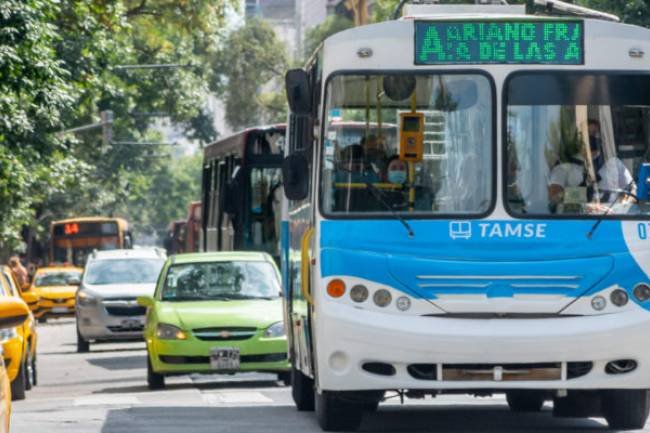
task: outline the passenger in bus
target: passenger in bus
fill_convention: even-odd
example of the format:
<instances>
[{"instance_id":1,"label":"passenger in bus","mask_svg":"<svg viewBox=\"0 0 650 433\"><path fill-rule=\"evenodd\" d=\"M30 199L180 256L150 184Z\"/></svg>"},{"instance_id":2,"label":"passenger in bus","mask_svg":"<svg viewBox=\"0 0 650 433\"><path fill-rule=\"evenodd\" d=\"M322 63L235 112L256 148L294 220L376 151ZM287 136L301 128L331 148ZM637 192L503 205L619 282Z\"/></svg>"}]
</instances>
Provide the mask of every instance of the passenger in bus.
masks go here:
<instances>
[{"instance_id":1,"label":"passenger in bus","mask_svg":"<svg viewBox=\"0 0 650 433\"><path fill-rule=\"evenodd\" d=\"M380 173L384 171L387 163L387 155L382 142L378 138L376 135L372 134L367 136L361 137L360 144L364 151L366 162L375 173Z\"/></svg>"},{"instance_id":2,"label":"passenger in bus","mask_svg":"<svg viewBox=\"0 0 650 433\"><path fill-rule=\"evenodd\" d=\"M591 118L588 122L589 142L589 152L584 148L577 152L566 149L565 161L557 164L550 173L549 188L549 200L552 212L557 212L567 204L567 210L576 205L589 203L587 211L599 213L606 210L609 204L618 198L622 202L630 201L631 196L619 197L618 191L627 191L635 195L636 189L633 177L620 159L612 155L607 157L603 151L603 146L600 133L600 122ZM586 161L590 153L591 159L591 164L595 178L590 174L590 164Z\"/></svg>"},{"instance_id":3,"label":"passenger in bus","mask_svg":"<svg viewBox=\"0 0 650 433\"><path fill-rule=\"evenodd\" d=\"M379 181L379 177L373 169L368 166L363 147L358 144L354 144L345 148L341 155L336 174L335 179L337 183L343 182L348 183L364 183L369 182L374 183Z\"/></svg>"}]
</instances>

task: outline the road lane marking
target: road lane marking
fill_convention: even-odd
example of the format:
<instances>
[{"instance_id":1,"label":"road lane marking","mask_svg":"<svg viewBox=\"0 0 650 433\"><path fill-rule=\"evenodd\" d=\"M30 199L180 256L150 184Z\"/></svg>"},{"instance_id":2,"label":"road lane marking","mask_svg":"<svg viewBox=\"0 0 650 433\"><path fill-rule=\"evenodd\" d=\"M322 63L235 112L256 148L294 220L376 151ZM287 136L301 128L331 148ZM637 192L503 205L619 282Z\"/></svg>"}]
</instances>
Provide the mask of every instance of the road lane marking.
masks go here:
<instances>
[{"instance_id":1,"label":"road lane marking","mask_svg":"<svg viewBox=\"0 0 650 433\"><path fill-rule=\"evenodd\" d=\"M273 403L272 399L264 395L260 392L248 391L240 391L232 392L220 391L218 392L203 393L202 396L203 400L207 403L217 405L236 405L259 404Z\"/></svg>"},{"instance_id":2,"label":"road lane marking","mask_svg":"<svg viewBox=\"0 0 650 433\"><path fill-rule=\"evenodd\" d=\"M140 401L137 397L133 396L123 396L115 395L113 396L89 396L77 398L74 401L74 406L93 406L104 405L108 406L113 405L136 405L140 403Z\"/></svg>"}]
</instances>

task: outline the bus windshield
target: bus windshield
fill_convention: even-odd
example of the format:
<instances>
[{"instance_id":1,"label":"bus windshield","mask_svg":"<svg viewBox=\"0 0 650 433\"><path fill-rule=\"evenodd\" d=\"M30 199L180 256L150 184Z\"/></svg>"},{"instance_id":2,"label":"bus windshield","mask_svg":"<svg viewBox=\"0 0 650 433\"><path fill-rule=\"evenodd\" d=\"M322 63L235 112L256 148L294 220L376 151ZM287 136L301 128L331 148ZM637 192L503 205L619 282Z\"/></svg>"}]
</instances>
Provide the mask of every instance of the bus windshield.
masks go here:
<instances>
[{"instance_id":1,"label":"bus windshield","mask_svg":"<svg viewBox=\"0 0 650 433\"><path fill-rule=\"evenodd\" d=\"M649 177L641 174L650 158L650 75L603 73L518 73L507 82L507 135L505 144L506 154L506 203L511 213L518 215L599 216L648 215L650 208L637 200L638 176Z\"/></svg>"},{"instance_id":2,"label":"bus windshield","mask_svg":"<svg viewBox=\"0 0 650 433\"><path fill-rule=\"evenodd\" d=\"M327 88L321 185L322 210L328 214L372 214L383 215L392 212L427 215L460 214L471 216L485 214L492 204L493 125L493 92L489 79L479 74L393 74L349 75L331 77ZM424 152L422 161L412 163L412 168L399 159L399 133L395 130L400 121L400 114L414 110L424 117ZM354 125L354 134L346 130L345 124ZM350 142L349 137L359 136L358 141Z\"/></svg>"}]
</instances>

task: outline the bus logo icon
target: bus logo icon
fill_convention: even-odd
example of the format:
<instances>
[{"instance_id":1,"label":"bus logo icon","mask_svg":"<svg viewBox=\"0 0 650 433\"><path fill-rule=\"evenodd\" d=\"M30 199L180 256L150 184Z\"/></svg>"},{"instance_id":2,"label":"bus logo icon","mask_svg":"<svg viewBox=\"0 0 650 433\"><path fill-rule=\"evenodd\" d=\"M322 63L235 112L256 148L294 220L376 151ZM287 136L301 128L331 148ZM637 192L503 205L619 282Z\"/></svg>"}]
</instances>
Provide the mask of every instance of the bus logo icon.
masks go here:
<instances>
[{"instance_id":1,"label":"bus logo icon","mask_svg":"<svg viewBox=\"0 0 650 433\"><path fill-rule=\"evenodd\" d=\"M471 227L471 223L466 221L451 221L449 224L449 234L452 239L470 239L472 235Z\"/></svg>"}]
</instances>

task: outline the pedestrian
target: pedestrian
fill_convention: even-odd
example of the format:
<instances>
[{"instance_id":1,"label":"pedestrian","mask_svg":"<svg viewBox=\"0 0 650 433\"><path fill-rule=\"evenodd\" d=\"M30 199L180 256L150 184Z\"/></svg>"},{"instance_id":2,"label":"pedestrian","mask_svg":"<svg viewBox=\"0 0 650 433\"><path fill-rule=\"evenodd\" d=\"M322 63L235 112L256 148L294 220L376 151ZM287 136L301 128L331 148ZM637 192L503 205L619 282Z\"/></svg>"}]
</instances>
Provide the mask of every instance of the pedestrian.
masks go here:
<instances>
[{"instance_id":1,"label":"pedestrian","mask_svg":"<svg viewBox=\"0 0 650 433\"><path fill-rule=\"evenodd\" d=\"M12 256L9 260L9 266L13 272L21 288L23 288L29 285L29 278L28 273L24 266L22 265L18 256Z\"/></svg>"}]
</instances>

